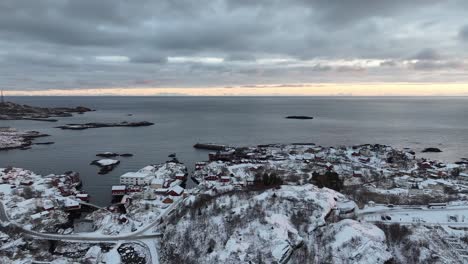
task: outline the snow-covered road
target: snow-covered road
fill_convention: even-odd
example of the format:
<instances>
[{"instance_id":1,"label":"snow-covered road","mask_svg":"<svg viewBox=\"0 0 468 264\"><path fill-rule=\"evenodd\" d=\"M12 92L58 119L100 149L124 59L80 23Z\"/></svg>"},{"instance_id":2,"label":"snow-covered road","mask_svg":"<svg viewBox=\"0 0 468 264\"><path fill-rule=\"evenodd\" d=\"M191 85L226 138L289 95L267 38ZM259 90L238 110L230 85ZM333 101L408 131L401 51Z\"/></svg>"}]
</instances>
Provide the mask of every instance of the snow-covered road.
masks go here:
<instances>
[{"instance_id":1,"label":"snow-covered road","mask_svg":"<svg viewBox=\"0 0 468 264\"><path fill-rule=\"evenodd\" d=\"M151 259L151 263L155 264L159 263L159 256L157 250L157 244L155 239L161 238L162 234L153 230L161 221L186 199L178 199L161 213L154 221L134 232L116 236L104 235L97 233L84 233L73 235L66 235L38 232L26 229L10 221L4 207L3 203L0 201L0 219L2 222L9 223L18 227L24 235L31 237L35 239L55 240L73 242L125 242L138 241L141 243L145 244L149 251Z\"/></svg>"},{"instance_id":2,"label":"snow-covered road","mask_svg":"<svg viewBox=\"0 0 468 264\"><path fill-rule=\"evenodd\" d=\"M357 213L358 219L366 221L376 223L376 222L406 224L417 224L437 226L440 225L458 227L468 227L468 206L450 206L446 208L429 209L422 206L412 206L412 208L405 208L399 207L389 208L385 207L371 208L367 208Z\"/></svg>"}]
</instances>

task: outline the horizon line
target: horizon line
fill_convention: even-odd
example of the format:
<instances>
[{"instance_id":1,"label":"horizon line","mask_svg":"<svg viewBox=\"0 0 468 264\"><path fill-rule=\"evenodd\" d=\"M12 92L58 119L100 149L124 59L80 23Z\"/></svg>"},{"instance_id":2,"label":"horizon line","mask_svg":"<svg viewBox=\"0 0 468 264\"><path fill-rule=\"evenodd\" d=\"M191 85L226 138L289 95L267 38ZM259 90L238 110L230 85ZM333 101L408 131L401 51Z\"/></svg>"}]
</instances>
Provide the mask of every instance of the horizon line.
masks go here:
<instances>
[{"instance_id":1,"label":"horizon line","mask_svg":"<svg viewBox=\"0 0 468 264\"><path fill-rule=\"evenodd\" d=\"M468 84L462 83L298 83L294 84L279 84L231 86L221 87L195 87L191 88L171 87L120 87L102 88L50 89L24 90L7 90L3 89L5 97L8 96L162 96L233 96L305 96L328 97L354 97L359 96L388 97L395 96L399 97L410 96L421 97L425 96L434 97L449 97L468 96Z\"/></svg>"}]
</instances>

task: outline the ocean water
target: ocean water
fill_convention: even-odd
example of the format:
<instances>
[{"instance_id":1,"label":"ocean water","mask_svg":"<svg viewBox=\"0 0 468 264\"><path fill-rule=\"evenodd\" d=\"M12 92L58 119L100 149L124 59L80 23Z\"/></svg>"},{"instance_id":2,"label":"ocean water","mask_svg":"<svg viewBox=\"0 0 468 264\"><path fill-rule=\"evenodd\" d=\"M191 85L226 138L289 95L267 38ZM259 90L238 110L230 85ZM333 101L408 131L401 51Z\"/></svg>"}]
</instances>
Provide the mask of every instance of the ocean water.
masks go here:
<instances>
[{"instance_id":1,"label":"ocean water","mask_svg":"<svg viewBox=\"0 0 468 264\"><path fill-rule=\"evenodd\" d=\"M147 165L166 161L170 153L176 153L179 160L192 168L195 161L207 160L207 151L193 149L193 145L198 142L213 142L239 146L272 143L312 142L324 146L351 145L369 143L385 144L400 148L409 147L419 152L426 147L437 147L443 149L442 153L417 154L432 158L452 162L468 155L468 97L423 98L419 97L194 97L9 97L8 101L39 106L87 106L98 111L61 119L56 123L33 121L0 121L0 126L9 126L24 130L36 130L52 135L36 141L55 141L54 145L38 145L29 150L15 150L0 152L0 167L13 166L26 168L42 174L61 173L70 170L79 172L83 181L83 189L89 193L96 204L105 205L111 201L110 186L119 182L119 176L128 171L135 171ZM53 127L68 123L138 121L153 121L155 126L134 128L103 128L78 131L62 130ZM134 153L134 157L120 158L121 164L108 175L97 175L98 168L88 164L96 158L94 154L104 151ZM283 118L289 115L312 115L314 120L292 120Z\"/></svg>"}]
</instances>

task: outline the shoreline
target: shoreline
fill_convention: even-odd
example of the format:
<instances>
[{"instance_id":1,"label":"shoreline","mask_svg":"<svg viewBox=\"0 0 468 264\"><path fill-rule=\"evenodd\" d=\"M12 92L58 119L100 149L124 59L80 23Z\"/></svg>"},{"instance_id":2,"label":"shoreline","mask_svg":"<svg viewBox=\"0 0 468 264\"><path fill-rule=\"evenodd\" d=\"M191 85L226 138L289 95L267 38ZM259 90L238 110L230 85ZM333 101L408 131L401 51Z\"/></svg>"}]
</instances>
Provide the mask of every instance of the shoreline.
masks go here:
<instances>
[{"instance_id":1,"label":"shoreline","mask_svg":"<svg viewBox=\"0 0 468 264\"><path fill-rule=\"evenodd\" d=\"M209 213L208 222L218 218L215 214L225 214L224 210L212 209L211 203L217 199L224 207L240 203L248 209L250 200L262 201L268 198L281 203L300 203L303 207L317 202L313 211L324 210L316 220L314 232L323 232L338 225L349 225L355 228L371 228L379 231L375 224L386 226L393 224L408 225L416 232L419 225L444 225L450 234L457 232L457 228L468 228L468 224L458 216L451 220L453 210L468 218L468 164L445 163L417 157L410 149L395 149L389 146L378 144L332 147L324 147L308 143L293 143L289 144L266 144L247 147L227 148L222 152L207 153L208 160L196 162L194 173L189 173L185 165L175 161L146 166L135 172L128 172L120 176L120 184L108 188L108 193L115 198L115 203L102 208L97 205L93 210L87 205L92 205L85 188L79 189L81 182L77 173L41 176L27 170L16 168L0 170L1 177L0 192L3 198L0 216L2 222L14 220L20 231L30 238L89 243L137 240L141 237L157 239L171 246L172 238L189 231L182 229L190 221L198 222L197 218L190 217L199 206L204 206L203 215ZM78 232L79 228L68 223L67 229L57 229L67 221L65 215L83 213L96 226L83 236ZM271 212L281 218L292 216L290 211L280 207ZM184 183L190 177L200 183L192 189L186 189ZM165 227L182 228L175 236L169 236ZM262 224L257 227L262 232L277 232ZM276 260L290 257L293 253L275 255ZM298 241L308 241L303 234L297 231ZM17 199L25 208L17 211ZM447 218L435 218L435 213ZM268 207L262 207L265 212L270 212ZM237 196L235 203L228 201ZM55 208L53 212L48 210L51 206ZM49 216L54 216L53 225ZM298 244L288 249L293 251ZM77 222L81 217L74 216ZM278 196L285 199L276 200Z\"/></svg>"}]
</instances>

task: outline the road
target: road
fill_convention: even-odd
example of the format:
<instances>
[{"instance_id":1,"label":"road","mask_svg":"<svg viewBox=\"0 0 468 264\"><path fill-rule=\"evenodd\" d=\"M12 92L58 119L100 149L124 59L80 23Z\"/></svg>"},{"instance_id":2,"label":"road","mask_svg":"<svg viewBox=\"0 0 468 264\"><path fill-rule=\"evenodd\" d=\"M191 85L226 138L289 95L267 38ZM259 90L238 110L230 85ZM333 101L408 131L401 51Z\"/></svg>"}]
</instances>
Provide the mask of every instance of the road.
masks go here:
<instances>
[{"instance_id":1,"label":"road","mask_svg":"<svg viewBox=\"0 0 468 264\"><path fill-rule=\"evenodd\" d=\"M143 244L147 247L151 257L151 263L159 263L159 258L154 239L162 237L162 233L155 233L150 230L155 227L180 204L185 200L181 198L173 203L167 208L153 221L149 224L141 228L134 232L121 235L114 235L116 236L98 234L86 233L75 235L66 235L38 232L26 229L10 221L4 207L3 202L0 201L0 221L16 225L24 235L31 237L35 239L54 240L73 242L91 242L95 243L102 242L129 242L136 241Z\"/></svg>"},{"instance_id":2,"label":"road","mask_svg":"<svg viewBox=\"0 0 468 264\"><path fill-rule=\"evenodd\" d=\"M4 207L3 202L0 201L0 221L3 222L9 222L9 220Z\"/></svg>"},{"instance_id":3,"label":"road","mask_svg":"<svg viewBox=\"0 0 468 264\"><path fill-rule=\"evenodd\" d=\"M374 214L391 213L408 213L429 212L442 212L453 211L468 210L468 206L461 206L444 208L430 209L425 208L421 206L417 209L415 208L420 206L414 206L410 208L387 208L379 210L371 211L358 212L357 215L360 216L370 215Z\"/></svg>"},{"instance_id":4,"label":"road","mask_svg":"<svg viewBox=\"0 0 468 264\"><path fill-rule=\"evenodd\" d=\"M375 223L381 222L382 223L393 224L391 223L407 225L405 224L418 224L432 226L437 226L441 225L445 226L462 227L468 227L468 222L465 222L465 218L468 214L468 206L454 206L446 208L429 209L422 207L413 206L412 208L383 208L372 211L357 212L358 218L364 221ZM449 216L454 214L460 216L458 222L454 221L449 221ZM381 220L383 215L391 216L391 220ZM408 216L411 216L418 221L408 221ZM445 217L447 218L432 217L436 215Z\"/></svg>"}]
</instances>

